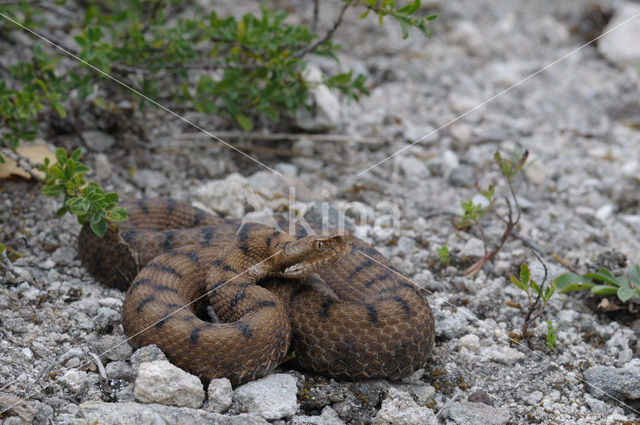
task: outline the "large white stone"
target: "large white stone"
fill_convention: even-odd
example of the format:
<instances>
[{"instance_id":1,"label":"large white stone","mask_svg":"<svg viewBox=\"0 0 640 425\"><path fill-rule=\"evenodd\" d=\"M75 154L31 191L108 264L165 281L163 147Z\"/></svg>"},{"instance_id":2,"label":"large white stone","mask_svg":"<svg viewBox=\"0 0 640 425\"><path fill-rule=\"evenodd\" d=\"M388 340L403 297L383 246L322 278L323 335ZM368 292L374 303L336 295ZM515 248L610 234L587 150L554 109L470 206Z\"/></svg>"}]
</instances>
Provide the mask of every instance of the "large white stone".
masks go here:
<instances>
[{"instance_id":1,"label":"large white stone","mask_svg":"<svg viewBox=\"0 0 640 425\"><path fill-rule=\"evenodd\" d=\"M624 22L636 15L640 13L640 4L627 2L620 7L603 31L606 34L602 36L598 42L598 49L601 54L614 64L624 67L628 66L635 67L640 66L640 17L637 17L626 23ZM618 26L622 25L607 34L606 32Z\"/></svg>"},{"instance_id":2,"label":"large white stone","mask_svg":"<svg viewBox=\"0 0 640 425\"><path fill-rule=\"evenodd\" d=\"M173 406L184 407L199 408L202 404L204 400L205 394L202 384L199 378L188 373L166 361L161 360L144 363L140 365L135 383L134 395L136 400L146 403L156 403Z\"/></svg>"},{"instance_id":3,"label":"large white stone","mask_svg":"<svg viewBox=\"0 0 640 425\"><path fill-rule=\"evenodd\" d=\"M250 414L258 415L267 420L275 420L290 417L294 415L298 408L296 378L287 374L272 374L260 379L240 386L234 391L233 400L240 405L242 410Z\"/></svg>"},{"instance_id":4,"label":"large white stone","mask_svg":"<svg viewBox=\"0 0 640 425\"><path fill-rule=\"evenodd\" d=\"M230 380L226 378L222 378L218 379L212 379L208 387L208 395L209 405L208 410L219 413L223 413L228 410L232 403L233 391Z\"/></svg>"},{"instance_id":5,"label":"large white stone","mask_svg":"<svg viewBox=\"0 0 640 425\"><path fill-rule=\"evenodd\" d=\"M478 424L493 425L504 425L508 423L511 417L508 409L504 408L498 408L481 403L465 402L455 402L447 406L444 413L444 417L452 420L454 424L467 425L474 425Z\"/></svg>"},{"instance_id":6,"label":"large white stone","mask_svg":"<svg viewBox=\"0 0 640 425\"><path fill-rule=\"evenodd\" d=\"M237 173L233 173L224 179L218 180L214 180L196 189L195 194L198 199L206 209L213 210L223 216L242 217L245 212L245 207L247 195L247 188L249 180Z\"/></svg>"},{"instance_id":7,"label":"large white stone","mask_svg":"<svg viewBox=\"0 0 640 425\"><path fill-rule=\"evenodd\" d=\"M308 131L327 131L336 128L340 123L341 106L338 98L326 85L322 83L324 77L321 71L316 67L310 67L305 73L305 77L312 87L310 93L313 103L312 113L303 107L296 113L295 122L298 127Z\"/></svg>"},{"instance_id":8,"label":"large white stone","mask_svg":"<svg viewBox=\"0 0 640 425\"><path fill-rule=\"evenodd\" d=\"M423 424L427 425L436 423L436 419L432 410L426 407L419 406L407 392L390 387L387 396L383 402L381 408L373 421L374 425L404 425Z\"/></svg>"},{"instance_id":9,"label":"large white stone","mask_svg":"<svg viewBox=\"0 0 640 425\"><path fill-rule=\"evenodd\" d=\"M181 425L213 424L222 425L269 425L266 421L260 417L243 414L234 416L228 416L216 413L207 412L203 410L183 407L173 407L156 404L143 404L130 402L124 403L110 403L94 401L88 401L80 405L79 417L83 417L89 423L94 423L104 425L138 425L142 424Z\"/></svg>"}]
</instances>

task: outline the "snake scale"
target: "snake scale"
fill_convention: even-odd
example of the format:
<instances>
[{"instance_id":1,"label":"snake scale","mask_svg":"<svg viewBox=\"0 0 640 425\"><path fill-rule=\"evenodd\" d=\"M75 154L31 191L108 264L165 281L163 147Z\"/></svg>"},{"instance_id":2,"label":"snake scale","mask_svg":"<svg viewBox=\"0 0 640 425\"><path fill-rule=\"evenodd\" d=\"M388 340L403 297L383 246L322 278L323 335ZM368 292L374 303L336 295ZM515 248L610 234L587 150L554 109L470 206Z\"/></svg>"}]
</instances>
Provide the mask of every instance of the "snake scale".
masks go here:
<instances>
[{"instance_id":1,"label":"snake scale","mask_svg":"<svg viewBox=\"0 0 640 425\"><path fill-rule=\"evenodd\" d=\"M301 226L294 236L254 223L241 225L239 220L215 217L184 202L167 199L143 199L122 205L129 211L129 220L99 239L85 224L79 235L79 252L85 267L101 282L127 291L123 305L123 328L134 348L155 343L174 364L204 379L227 377L235 385L263 376L281 363L292 348L296 361L304 368L330 377L347 379L378 378L400 379L425 364L434 342L434 321L428 302L420 290L391 271L390 263L371 246L345 232L308 236ZM207 297L221 323L214 323L208 318L205 302L192 302Z\"/></svg>"}]
</instances>

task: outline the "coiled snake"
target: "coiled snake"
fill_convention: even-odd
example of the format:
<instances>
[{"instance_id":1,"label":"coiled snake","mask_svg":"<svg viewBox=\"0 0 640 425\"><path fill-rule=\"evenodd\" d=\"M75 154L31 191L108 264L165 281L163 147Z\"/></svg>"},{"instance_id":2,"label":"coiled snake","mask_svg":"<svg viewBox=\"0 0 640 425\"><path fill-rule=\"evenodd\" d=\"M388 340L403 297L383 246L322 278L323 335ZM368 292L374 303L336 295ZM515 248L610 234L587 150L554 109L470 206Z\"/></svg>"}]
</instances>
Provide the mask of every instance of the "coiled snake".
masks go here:
<instances>
[{"instance_id":1,"label":"coiled snake","mask_svg":"<svg viewBox=\"0 0 640 425\"><path fill-rule=\"evenodd\" d=\"M258 224L242 224L237 220L214 217L186 203L169 199L148 199L122 205L129 211L129 220L99 239L85 224L79 236L80 256L86 268L101 282L128 290L123 305L123 327L134 348L155 343L174 364L204 379L228 377L234 385L265 375L284 360L291 345L298 363L306 369L335 378L401 378L424 365L434 342L434 321L428 302L420 290L391 271L389 262L369 245L344 231L308 237L302 227L296 237ZM213 323L208 319L204 303L194 301L205 293L221 323Z\"/></svg>"}]
</instances>

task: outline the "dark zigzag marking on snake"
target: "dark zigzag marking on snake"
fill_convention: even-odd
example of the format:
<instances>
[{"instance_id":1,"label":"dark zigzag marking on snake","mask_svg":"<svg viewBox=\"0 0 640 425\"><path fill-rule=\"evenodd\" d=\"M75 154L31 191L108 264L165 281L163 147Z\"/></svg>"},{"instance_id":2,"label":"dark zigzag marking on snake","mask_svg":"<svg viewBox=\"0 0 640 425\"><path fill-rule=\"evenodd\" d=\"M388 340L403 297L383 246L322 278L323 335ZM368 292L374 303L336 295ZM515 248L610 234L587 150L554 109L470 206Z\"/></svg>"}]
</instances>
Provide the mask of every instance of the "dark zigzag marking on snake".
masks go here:
<instances>
[{"instance_id":1,"label":"dark zigzag marking on snake","mask_svg":"<svg viewBox=\"0 0 640 425\"><path fill-rule=\"evenodd\" d=\"M175 232L173 231L166 231L165 236L162 247L163 251L169 251L174 248L174 244Z\"/></svg>"},{"instance_id":2,"label":"dark zigzag marking on snake","mask_svg":"<svg viewBox=\"0 0 640 425\"><path fill-rule=\"evenodd\" d=\"M363 270L373 265L374 263L369 259L363 263L357 266L350 274L348 278L350 280L351 280L355 277L354 276L361 272Z\"/></svg>"},{"instance_id":3,"label":"dark zigzag marking on snake","mask_svg":"<svg viewBox=\"0 0 640 425\"><path fill-rule=\"evenodd\" d=\"M144 285L151 283L152 283L152 280L151 279L143 278L141 279L139 279L134 282L130 289L132 291L136 290L139 286Z\"/></svg>"},{"instance_id":4,"label":"dark zigzag marking on snake","mask_svg":"<svg viewBox=\"0 0 640 425\"><path fill-rule=\"evenodd\" d=\"M149 214L148 208L146 204L147 200L146 198L143 198L136 201L137 206L141 209L144 214L147 215Z\"/></svg>"},{"instance_id":5,"label":"dark zigzag marking on snake","mask_svg":"<svg viewBox=\"0 0 640 425\"><path fill-rule=\"evenodd\" d=\"M134 229L131 229L124 234L122 235L122 239L127 243L131 242L137 233L138 232Z\"/></svg>"},{"instance_id":6,"label":"dark zigzag marking on snake","mask_svg":"<svg viewBox=\"0 0 640 425\"><path fill-rule=\"evenodd\" d=\"M197 343L199 337L200 331L201 333L201 328L197 327L193 329L190 336L190 342L193 346L194 345Z\"/></svg>"},{"instance_id":7,"label":"dark zigzag marking on snake","mask_svg":"<svg viewBox=\"0 0 640 425\"><path fill-rule=\"evenodd\" d=\"M205 212L200 210L195 216L193 222L193 227L199 227L199 224L205 216Z\"/></svg>"},{"instance_id":8,"label":"dark zigzag marking on snake","mask_svg":"<svg viewBox=\"0 0 640 425\"><path fill-rule=\"evenodd\" d=\"M175 276L181 279L183 278L182 274L177 271L173 268L172 267L161 264L153 263L149 263L144 267L147 267L155 269Z\"/></svg>"},{"instance_id":9,"label":"dark zigzag marking on snake","mask_svg":"<svg viewBox=\"0 0 640 425\"><path fill-rule=\"evenodd\" d=\"M150 296L143 299L136 308L137 312L141 312L145 304L155 301L155 297L154 296Z\"/></svg>"},{"instance_id":10,"label":"dark zigzag marking on snake","mask_svg":"<svg viewBox=\"0 0 640 425\"><path fill-rule=\"evenodd\" d=\"M236 305L245 297L244 291L237 293L234 299L230 302L230 307L232 310L235 309Z\"/></svg>"},{"instance_id":11,"label":"dark zigzag marking on snake","mask_svg":"<svg viewBox=\"0 0 640 425\"><path fill-rule=\"evenodd\" d=\"M175 288L170 287L166 285L155 284L153 287L155 290L160 291L172 292L176 294L178 294L178 290Z\"/></svg>"},{"instance_id":12,"label":"dark zigzag marking on snake","mask_svg":"<svg viewBox=\"0 0 640 425\"><path fill-rule=\"evenodd\" d=\"M396 301L401 304L401 305L405 311L406 315L409 317L411 317L411 309L405 299L400 296L396 296L394 297L395 301Z\"/></svg>"},{"instance_id":13,"label":"dark zigzag marking on snake","mask_svg":"<svg viewBox=\"0 0 640 425\"><path fill-rule=\"evenodd\" d=\"M171 198L167 200L167 210L170 216L171 215L172 215L175 210L177 206L177 204L175 200Z\"/></svg>"},{"instance_id":14,"label":"dark zigzag marking on snake","mask_svg":"<svg viewBox=\"0 0 640 425\"><path fill-rule=\"evenodd\" d=\"M375 284L382 281L386 280L392 276L390 274L385 272L383 274L373 278L369 280L369 281L365 283L365 287L369 288L370 287Z\"/></svg>"},{"instance_id":15,"label":"dark zigzag marking on snake","mask_svg":"<svg viewBox=\"0 0 640 425\"><path fill-rule=\"evenodd\" d=\"M252 337L252 333L250 328L248 324L240 322L234 322L234 326L236 326L242 333L245 338L250 338Z\"/></svg>"},{"instance_id":16,"label":"dark zigzag marking on snake","mask_svg":"<svg viewBox=\"0 0 640 425\"><path fill-rule=\"evenodd\" d=\"M213 237L213 228L208 226L206 227L202 227L200 232L201 232L202 237L200 243L201 246L206 246L212 241Z\"/></svg>"},{"instance_id":17,"label":"dark zigzag marking on snake","mask_svg":"<svg viewBox=\"0 0 640 425\"><path fill-rule=\"evenodd\" d=\"M368 304L365 306L368 311L369 317L369 322L374 323L376 323L378 320L378 314L375 308L372 304Z\"/></svg>"},{"instance_id":18,"label":"dark zigzag marking on snake","mask_svg":"<svg viewBox=\"0 0 640 425\"><path fill-rule=\"evenodd\" d=\"M331 299L327 299L321 306L321 310L318 314L322 317L327 318L329 318L328 311L331 306L335 303L335 301Z\"/></svg>"},{"instance_id":19,"label":"dark zigzag marking on snake","mask_svg":"<svg viewBox=\"0 0 640 425\"><path fill-rule=\"evenodd\" d=\"M264 308L271 307L276 307L276 303L273 301L261 301L261 302L254 306L253 306L246 310L244 314L246 315L246 314L260 310Z\"/></svg>"}]
</instances>

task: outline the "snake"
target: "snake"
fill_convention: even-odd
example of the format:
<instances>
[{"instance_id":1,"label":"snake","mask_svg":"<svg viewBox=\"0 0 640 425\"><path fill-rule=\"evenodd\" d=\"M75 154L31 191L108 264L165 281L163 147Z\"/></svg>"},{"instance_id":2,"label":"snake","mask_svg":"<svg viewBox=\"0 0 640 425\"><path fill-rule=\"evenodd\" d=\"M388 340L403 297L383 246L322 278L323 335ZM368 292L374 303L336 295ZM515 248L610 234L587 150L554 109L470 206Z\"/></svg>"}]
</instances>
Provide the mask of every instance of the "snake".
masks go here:
<instances>
[{"instance_id":1,"label":"snake","mask_svg":"<svg viewBox=\"0 0 640 425\"><path fill-rule=\"evenodd\" d=\"M158 346L172 363L204 380L226 377L235 386L265 376L280 364L291 359L306 370L333 378L351 380L381 378L398 380L426 365L434 345L435 329L433 314L422 290L406 279L373 247L345 230L319 232L297 225L291 233L283 231L289 223L280 217L275 228L210 214L184 201L154 197L121 203L129 214L128 220L110 228L103 237L96 236L88 224L83 225L78 238L79 255L85 268L101 283L127 291L122 308L122 324L129 343L136 349L153 343Z\"/></svg>"}]
</instances>

